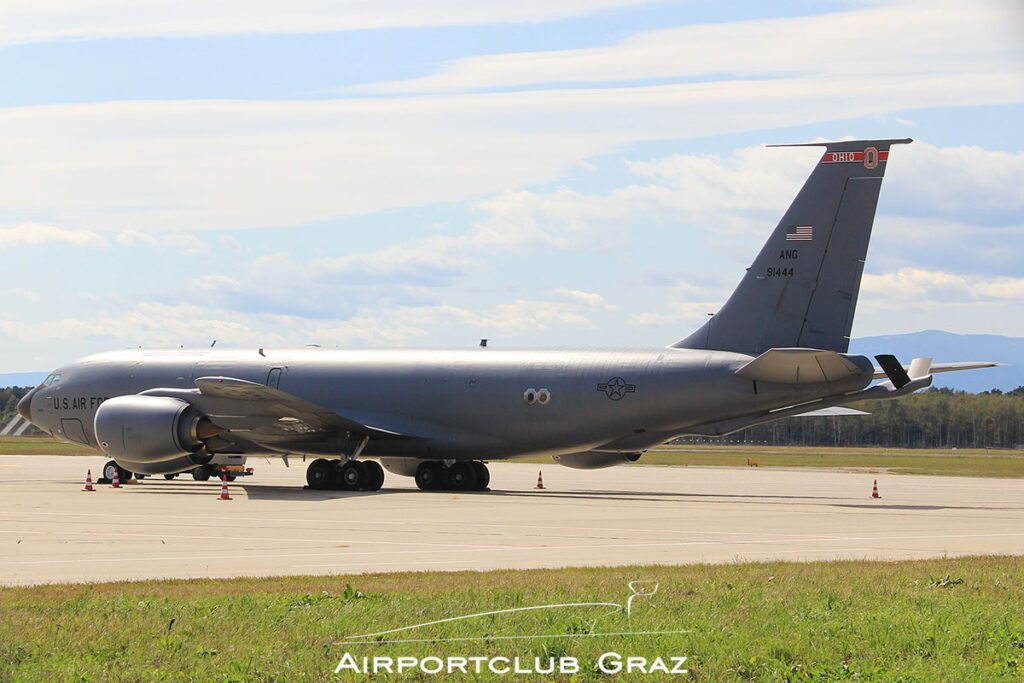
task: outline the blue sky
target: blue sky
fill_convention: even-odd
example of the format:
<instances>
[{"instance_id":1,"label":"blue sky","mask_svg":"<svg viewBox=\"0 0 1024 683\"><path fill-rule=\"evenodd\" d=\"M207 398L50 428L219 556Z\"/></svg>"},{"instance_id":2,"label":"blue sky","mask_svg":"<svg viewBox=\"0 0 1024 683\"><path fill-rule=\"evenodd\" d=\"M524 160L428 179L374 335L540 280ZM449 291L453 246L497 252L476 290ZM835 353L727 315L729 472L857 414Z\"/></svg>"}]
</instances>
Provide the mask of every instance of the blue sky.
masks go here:
<instances>
[{"instance_id":1,"label":"blue sky","mask_svg":"<svg viewBox=\"0 0 1024 683\"><path fill-rule=\"evenodd\" d=\"M0 257L10 287L0 322L1 372L45 370L96 350L129 347L232 345L467 346L486 336L501 346L662 345L683 337L721 305L815 163L813 149L765 149L763 144L849 137L914 137L918 142L894 150L882 194L853 334L865 336L930 329L1024 337L1024 12L1016 2L646 2L642 0L526 0L516 3L347 1L252 2L242 11L200 2L55 2L6 4L0 42Z\"/></svg>"}]
</instances>

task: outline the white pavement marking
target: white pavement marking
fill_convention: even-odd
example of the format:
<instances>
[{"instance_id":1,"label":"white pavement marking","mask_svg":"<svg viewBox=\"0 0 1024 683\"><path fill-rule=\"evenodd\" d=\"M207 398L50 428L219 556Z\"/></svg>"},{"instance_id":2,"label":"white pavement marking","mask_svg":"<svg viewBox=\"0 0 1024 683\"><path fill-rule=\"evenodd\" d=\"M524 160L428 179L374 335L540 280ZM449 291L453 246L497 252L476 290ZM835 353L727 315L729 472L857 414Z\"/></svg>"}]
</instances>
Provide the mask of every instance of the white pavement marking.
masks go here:
<instances>
[{"instance_id":1,"label":"white pavement marking","mask_svg":"<svg viewBox=\"0 0 1024 683\"><path fill-rule=\"evenodd\" d=\"M0 464L17 477L0 479L0 585L174 577L205 577L441 569L476 569L737 561L745 559L916 558L992 553L1024 555L1024 480L880 475L827 470L625 467L585 472L546 466L544 491L534 490L537 465L492 464L492 493L419 493L408 479L390 474L379 494L302 491L305 468L255 462L257 476L232 484L233 505L216 502L221 482L152 479L118 490L99 486L100 495L80 496L83 471L101 467L103 458L44 456L5 456ZM886 498L870 499L871 483L877 478ZM42 480L27 475L45 472Z\"/></svg>"}]
</instances>

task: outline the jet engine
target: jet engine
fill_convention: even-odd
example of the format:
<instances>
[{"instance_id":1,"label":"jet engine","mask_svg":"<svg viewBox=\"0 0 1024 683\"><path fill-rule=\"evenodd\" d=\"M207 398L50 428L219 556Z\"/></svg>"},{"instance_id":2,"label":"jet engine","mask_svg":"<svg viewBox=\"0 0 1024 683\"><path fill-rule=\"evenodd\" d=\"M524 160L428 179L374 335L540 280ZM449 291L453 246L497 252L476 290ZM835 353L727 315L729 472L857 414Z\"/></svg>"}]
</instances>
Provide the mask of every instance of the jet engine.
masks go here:
<instances>
[{"instance_id":1,"label":"jet engine","mask_svg":"<svg viewBox=\"0 0 1024 683\"><path fill-rule=\"evenodd\" d=\"M590 451L551 456L555 462L563 466L575 469L588 470L605 468L637 461L642 454L638 452L625 453L619 452L610 452Z\"/></svg>"},{"instance_id":2,"label":"jet engine","mask_svg":"<svg viewBox=\"0 0 1024 683\"><path fill-rule=\"evenodd\" d=\"M94 424L96 436L100 446L121 466L130 471L145 474L170 474L192 469L197 465L206 464L213 457L205 445L227 430L215 425L185 401L169 397L132 395L112 398L104 402L97 411Z\"/></svg>"}]
</instances>

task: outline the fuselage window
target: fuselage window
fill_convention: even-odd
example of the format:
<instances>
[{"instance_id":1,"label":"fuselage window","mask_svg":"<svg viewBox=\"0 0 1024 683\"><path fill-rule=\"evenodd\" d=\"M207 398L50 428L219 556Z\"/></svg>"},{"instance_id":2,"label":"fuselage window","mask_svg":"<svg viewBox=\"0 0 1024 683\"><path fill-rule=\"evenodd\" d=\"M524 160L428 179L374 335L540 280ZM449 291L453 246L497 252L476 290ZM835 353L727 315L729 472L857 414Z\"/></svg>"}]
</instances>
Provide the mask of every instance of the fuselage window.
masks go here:
<instances>
[{"instance_id":1,"label":"fuselage window","mask_svg":"<svg viewBox=\"0 0 1024 683\"><path fill-rule=\"evenodd\" d=\"M43 386L50 386L59 382L61 378L61 373L52 373L43 381Z\"/></svg>"}]
</instances>

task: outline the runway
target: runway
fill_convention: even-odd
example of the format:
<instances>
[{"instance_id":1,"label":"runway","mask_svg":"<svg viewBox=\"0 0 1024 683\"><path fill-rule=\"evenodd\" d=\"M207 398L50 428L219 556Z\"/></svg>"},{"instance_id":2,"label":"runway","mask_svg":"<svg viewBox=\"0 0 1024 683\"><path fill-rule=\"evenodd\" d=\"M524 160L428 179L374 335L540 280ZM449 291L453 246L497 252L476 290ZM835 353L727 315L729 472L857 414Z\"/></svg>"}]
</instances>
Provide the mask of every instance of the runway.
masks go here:
<instances>
[{"instance_id":1,"label":"runway","mask_svg":"<svg viewBox=\"0 0 1024 683\"><path fill-rule=\"evenodd\" d=\"M491 463L491 493L420 492L409 478L388 474L384 489L376 493L315 492L303 489L305 464L249 460L257 475L230 484L231 501L219 501L220 482L154 478L118 489L99 484L95 493L81 492L87 467L98 474L105 457L0 456L0 585L136 579L548 567L578 565L670 564L761 560L906 559L988 553L1024 555L1024 479L933 477L803 469L626 466L596 471L578 471L550 465ZM538 468L543 470L545 490L535 490ZM882 498L869 497L876 478Z\"/></svg>"}]
</instances>

